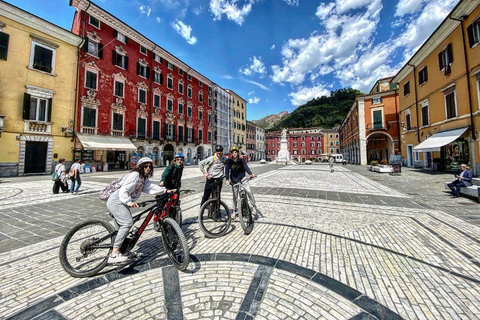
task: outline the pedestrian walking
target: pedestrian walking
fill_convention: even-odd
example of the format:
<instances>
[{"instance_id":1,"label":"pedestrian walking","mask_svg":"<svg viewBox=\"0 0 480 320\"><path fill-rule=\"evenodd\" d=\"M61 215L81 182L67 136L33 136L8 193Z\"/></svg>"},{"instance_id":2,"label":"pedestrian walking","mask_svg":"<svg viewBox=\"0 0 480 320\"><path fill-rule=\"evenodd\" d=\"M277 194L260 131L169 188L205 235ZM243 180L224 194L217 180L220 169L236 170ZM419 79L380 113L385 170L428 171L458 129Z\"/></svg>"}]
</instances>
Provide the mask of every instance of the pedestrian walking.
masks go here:
<instances>
[{"instance_id":1,"label":"pedestrian walking","mask_svg":"<svg viewBox=\"0 0 480 320\"><path fill-rule=\"evenodd\" d=\"M328 165L330 169L330 170L333 174L334 170L335 157L334 156L330 156L329 161L329 165Z\"/></svg>"},{"instance_id":2,"label":"pedestrian walking","mask_svg":"<svg viewBox=\"0 0 480 320\"><path fill-rule=\"evenodd\" d=\"M81 165L83 164L83 160L79 159L71 166L69 173L71 181L70 193L76 195L78 194L78 191L81 185L81 180L80 173Z\"/></svg>"}]
</instances>

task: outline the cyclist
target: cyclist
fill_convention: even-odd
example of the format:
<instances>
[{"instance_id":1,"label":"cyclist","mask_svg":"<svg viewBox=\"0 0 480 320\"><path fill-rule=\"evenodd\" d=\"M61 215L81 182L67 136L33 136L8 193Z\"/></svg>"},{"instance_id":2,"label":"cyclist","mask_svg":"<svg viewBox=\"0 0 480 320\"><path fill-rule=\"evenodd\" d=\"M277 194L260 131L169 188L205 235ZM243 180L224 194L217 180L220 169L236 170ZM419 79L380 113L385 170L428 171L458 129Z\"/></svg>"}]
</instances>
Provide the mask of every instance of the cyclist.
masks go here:
<instances>
[{"instance_id":1,"label":"cyclist","mask_svg":"<svg viewBox=\"0 0 480 320\"><path fill-rule=\"evenodd\" d=\"M183 172L184 166L184 155L181 153L177 153L174 158L174 162L167 167L164 172L161 179L160 186L165 186L167 190L174 189L180 189L181 185L181 180Z\"/></svg>"},{"instance_id":2,"label":"cyclist","mask_svg":"<svg viewBox=\"0 0 480 320\"><path fill-rule=\"evenodd\" d=\"M204 192L200 206L209 199L213 190L212 183L223 180L224 176L225 162L225 157L223 154L223 146L217 145L215 148L215 154L199 162L199 167L201 171L206 179L205 187ZM220 192L221 190L222 184L220 184Z\"/></svg>"},{"instance_id":3,"label":"cyclist","mask_svg":"<svg viewBox=\"0 0 480 320\"><path fill-rule=\"evenodd\" d=\"M113 216L118 230L117 234L115 238L112 252L108 259L108 263L117 263L124 262L136 256L133 252L121 254L119 250L129 231L133 224L130 208L135 208L139 206L135 201L139 198L142 192L149 194L162 194L166 192L174 192L177 190L167 191L165 187L161 187L150 182L149 178L153 176L153 160L147 157L143 157L137 162L136 167L121 180L119 189L110 195L107 202L107 207Z\"/></svg>"},{"instance_id":4,"label":"cyclist","mask_svg":"<svg viewBox=\"0 0 480 320\"><path fill-rule=\"evenodd\" d=\"M225 168L226 186L232 184L233 197L234 207L234 219L236 219L238 215L238 210L237 201L238 193L240 189L239 185L233 186L242 181L245 177L247 172L253 179L255 176L251 171L244 159L239 157L239 151L235 146L231 150L232 157L226 160ZM252 205L254 209L254 213L256 216L256 204L255 199L251 191L248 181L244 181L243 185Z\"/></svg>"}]
</instances>

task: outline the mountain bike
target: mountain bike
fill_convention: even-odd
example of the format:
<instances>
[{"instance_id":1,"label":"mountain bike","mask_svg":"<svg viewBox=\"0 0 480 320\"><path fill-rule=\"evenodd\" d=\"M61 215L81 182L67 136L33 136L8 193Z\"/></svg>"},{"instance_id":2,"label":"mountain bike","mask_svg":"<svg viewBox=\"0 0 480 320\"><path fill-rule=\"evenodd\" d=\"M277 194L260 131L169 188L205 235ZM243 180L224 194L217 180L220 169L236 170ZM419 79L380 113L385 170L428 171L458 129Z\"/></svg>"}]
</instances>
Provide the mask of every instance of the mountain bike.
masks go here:
<instances>
[{"instance_id":1,"label":"mountain bike","mask_svg":"<svg viewBox=\"0 0 480 320\"><path fill-rule=\"evenodd\" d=\"M59 254L60 262L65 271L72 276L80 278L93 276L100 272L108 263L108 258L112 250L115 237L118 231L109 222L99 219L92 219L80 223L73 227L65 236L60 247ZM190 261L189 251L187 242L181 228L172 216L171 210L175 207L166 208L165 203L171 198L182 193L187 193L195 190L181 190L176 193L171 193L166 195L156 196L155 200L150 200L138 203L139 207L144 207L149 203L156 202L153 206L137 214L132 217L134 224L139 221L144 214L148 213L141 225L130 231L120 248L120 252L127 253L135 246L150 221L152 217L156 217L159 224L158 230L162 235L163 246L170 260L175 267L182 271L186 269Z\"/></svg>"},{"instance_id":2,"label":"mountain bike","mask_svg":"<svg viewBox=\"0 0 480 320\"><path fill-rule=\"evenodd\" d=\"M252 213L252 209L249 203L248 196L244 186L244 184L253 178L245 177L239 182L231 186L234 190L237 185L239 189L237 199L238 208L239 220L243 230L244 230L244 234L248 235L252 232L254 224L254 219ZM234 194L235 196L235 191Z\"/></svg>"},{"instance_id":3,"label":"mountain bike","mask_svg":"<svg viewBox=\"0 0 480 320\"><path fill-rule=\"evenodd\" d=\"M208 200L201 206L199 214L199 222L200 228L206 236L213 238L223 236L228 230L231 224L231 217L229 208L224 202L220 200L221 186L223 181L221 179L212 183L213 190L212 193L212 198Z\"/></svg>"}]
</instances>

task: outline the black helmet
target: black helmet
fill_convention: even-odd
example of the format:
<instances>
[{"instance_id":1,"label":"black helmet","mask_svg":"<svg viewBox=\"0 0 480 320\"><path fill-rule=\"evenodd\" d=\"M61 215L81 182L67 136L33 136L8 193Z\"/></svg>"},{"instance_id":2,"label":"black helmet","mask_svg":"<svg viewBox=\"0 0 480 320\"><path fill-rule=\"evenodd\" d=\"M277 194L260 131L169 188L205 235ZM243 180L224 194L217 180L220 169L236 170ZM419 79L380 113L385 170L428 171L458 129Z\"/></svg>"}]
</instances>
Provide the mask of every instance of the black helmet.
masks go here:
<instances>
[{"instance_id":1,"label":"black helmet","mask_svg":"<svg viewBox=\"0 0 480 320\"><path fill-rule=\"evenodd\" d=\"M215 148L216 153L217 152L221 152L219 151L223 152L223 146L219 145L218 144Z\"/></svg>"}]
</instances>

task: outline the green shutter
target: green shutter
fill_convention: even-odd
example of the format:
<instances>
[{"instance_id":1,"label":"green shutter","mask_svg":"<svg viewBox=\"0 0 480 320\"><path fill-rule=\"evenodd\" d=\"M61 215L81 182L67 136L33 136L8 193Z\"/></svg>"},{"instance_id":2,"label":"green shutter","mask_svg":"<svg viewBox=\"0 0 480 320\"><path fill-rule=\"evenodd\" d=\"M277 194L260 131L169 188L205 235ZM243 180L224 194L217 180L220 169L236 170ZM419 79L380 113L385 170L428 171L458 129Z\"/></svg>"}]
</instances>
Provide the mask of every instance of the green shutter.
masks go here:
<instances>
[{"instance_id":1,"label":"green shutter","mask_svg":"<svg viewBox=\"0 0 480 320\"><path fill-rule=\"evenodd\" d=\"M51 122L51 117L53 104L52 106L53 99L51 97L49 100L48 98L47 113L47 117L46 121L49 122Z\"/></svg>"},{"instance_id":2,"label":"green shutter","mask_svg":"<svg viewBox=\"0 0 480 320\"><path fill-rule=\"evenodd\" d=\"M31 97L30 94L26 93L24 93L23 110L23 119L25 120L29 120L30 114L30 101Z\"/></svg>"},{"instance_id":3,"label":"green shutter","mask_svg":"<svg viewBox=\"0 0 480 320\"><path fill-rule=\"evenodd\" d=\"M9 39L9 34L8 34L1 32L0 33L0 60L7 60L8 47Z\"/></svg>"}]
</instances>

